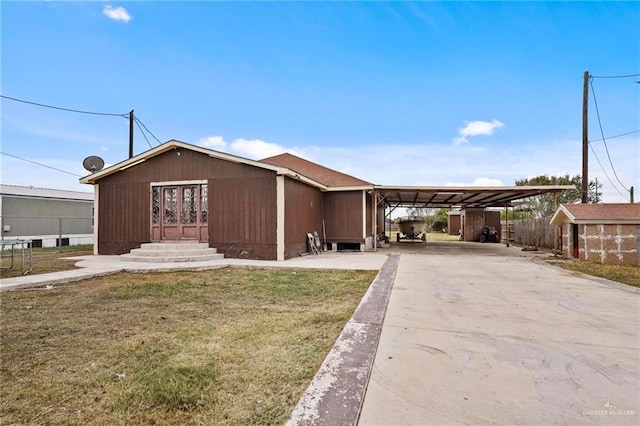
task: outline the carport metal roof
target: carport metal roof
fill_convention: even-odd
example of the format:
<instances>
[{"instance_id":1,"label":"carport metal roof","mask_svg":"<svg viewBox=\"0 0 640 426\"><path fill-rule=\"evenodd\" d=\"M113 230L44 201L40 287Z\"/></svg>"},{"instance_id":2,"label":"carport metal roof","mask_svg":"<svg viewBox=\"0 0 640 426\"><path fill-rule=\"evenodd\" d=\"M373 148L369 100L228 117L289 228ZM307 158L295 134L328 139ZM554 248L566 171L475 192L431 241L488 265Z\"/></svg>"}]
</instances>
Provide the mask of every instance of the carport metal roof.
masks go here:
<instances>
[{"instance_id":1,"label":"carport metal roof","mask_svg":"<svg viewBox=\"0 0 640 426\"><path fill-rule=\"evenodd\" d=\"M445 208L458 207L464 208L477 207L501 207L510 206L513 201L548 193L557 193L576 188L570 185L528 186L457 187L451 186L429 187L399 186L389 186L377 185L373 187L378 195L378 203L392 208L399 207Z\"/></svg>"}]
</instances>

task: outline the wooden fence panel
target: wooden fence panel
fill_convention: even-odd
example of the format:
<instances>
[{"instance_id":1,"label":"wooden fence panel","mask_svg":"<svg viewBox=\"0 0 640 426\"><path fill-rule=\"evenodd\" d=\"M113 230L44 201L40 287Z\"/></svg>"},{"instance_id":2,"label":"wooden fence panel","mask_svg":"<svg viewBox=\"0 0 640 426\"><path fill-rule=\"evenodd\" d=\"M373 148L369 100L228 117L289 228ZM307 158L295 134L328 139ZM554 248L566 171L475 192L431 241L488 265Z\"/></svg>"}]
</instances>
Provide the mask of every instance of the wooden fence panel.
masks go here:
<instances>
[{"instance_id":1,"label":"wooden fence panel","mask_svg":"<svg viewBox=\"0 0 640 426\"><path fill-rule=\"evenodd\" d=\"M519 245L552 248L554 247L554 232L553 227L549 222L549 218L536 218L532 219L525 219L509 221L510 233L514 243ZM503 231L506 227L506 221L501 221Z\"/></svg>"}]
</instances>

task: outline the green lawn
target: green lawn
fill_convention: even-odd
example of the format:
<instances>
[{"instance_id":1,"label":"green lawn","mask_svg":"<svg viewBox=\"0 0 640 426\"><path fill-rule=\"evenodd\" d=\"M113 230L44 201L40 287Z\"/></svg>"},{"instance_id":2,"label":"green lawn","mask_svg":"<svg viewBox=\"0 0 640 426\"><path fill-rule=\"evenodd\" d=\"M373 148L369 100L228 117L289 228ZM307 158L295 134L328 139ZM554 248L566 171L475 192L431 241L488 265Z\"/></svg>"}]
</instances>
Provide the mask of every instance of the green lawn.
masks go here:
<instances>
[{"instance_id":1,"label":"green lawn","mask_svg":"<svg viewBox=\"0 0 640 426\"><path fill-rule=\"evenodd\" d=\"M0 362L0 424L109 424L130 425L165 424L268 425L284 423L375 276L375 272L350 271L346 272L236 269L227 268L206 272L180 272L145 274L119 274L52 288L2 293L0 340L2 355Z\"/></svg>"}]
</instances>

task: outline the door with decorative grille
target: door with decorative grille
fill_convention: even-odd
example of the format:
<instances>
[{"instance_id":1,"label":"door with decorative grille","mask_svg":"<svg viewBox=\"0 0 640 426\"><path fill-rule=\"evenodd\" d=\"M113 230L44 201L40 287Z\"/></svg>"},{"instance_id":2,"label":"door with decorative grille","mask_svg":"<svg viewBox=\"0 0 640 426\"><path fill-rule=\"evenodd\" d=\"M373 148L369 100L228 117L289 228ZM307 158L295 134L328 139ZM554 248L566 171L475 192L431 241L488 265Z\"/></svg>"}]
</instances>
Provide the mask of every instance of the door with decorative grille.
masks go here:
<instances>
[{"instance_id":1,"label":"door with decorative grille","mask_svg":"<svg viewBox=\"0 0 640 426\"><path fill-rule=\"evenodd\" d=\"M208 241L208 231L207 227L208 215L208 189L206 184L192 184L194 185L153 186L151 193L151 226L151 241L165 241L188 240L204 242Z\"/></svg>"}]
</instances>

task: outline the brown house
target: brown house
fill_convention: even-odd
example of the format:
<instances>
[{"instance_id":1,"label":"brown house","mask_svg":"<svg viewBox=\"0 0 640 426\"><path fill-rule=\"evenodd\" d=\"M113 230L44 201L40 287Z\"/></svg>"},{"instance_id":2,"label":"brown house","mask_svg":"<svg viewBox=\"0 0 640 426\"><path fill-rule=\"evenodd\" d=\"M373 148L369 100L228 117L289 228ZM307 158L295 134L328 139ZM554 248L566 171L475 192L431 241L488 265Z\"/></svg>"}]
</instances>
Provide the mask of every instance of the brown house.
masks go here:
<instances>
[{"instance_id":1,"label":"brown house","mask_svg":"<svg viewBox=\"0 0 640 426\"><path fill-rule=\"evenodd\" d=\"M373 211L371 194L374 184L325 167L287 153L279 155L261 160L261 162L286 168L309 178L324 185L326 189L323 195L324 231L327 237L327 243L334 249L340 246L351 247L362 249L371 247ZM291 204L286 211L292 216L299 214L298 206Z\"/></svg>"},{"instance_id":2,"label":"brown house","mask_svg":"<svg viewBox=\"0 0 640 426\"><path fill-rule=\"evenodd\" d=\"M623 204L575 204L561 205L550 220L551 225L560 227L560 238L563 257L572 258L600 263L640 265L640 204L625 203Z\"/></svg>"},{"instance_id":3,"label":"brown house","mask_svg":"<svg viewBox=\"0 0 640 426\"><path fill-rule=\"evenodd\" d=\"M308 252L307 233L316 231L331 249L343 244L353 244L363 250L372 238L372 184L288 154L255 161L172 140L146 152L83 178L79 182L94 185L96 225L94 229L94 254L112 255L126 253L144 243L168 241L191 241L206 242L227 257L273 260L284 260Z\"/></svg>"}]
</instances>

